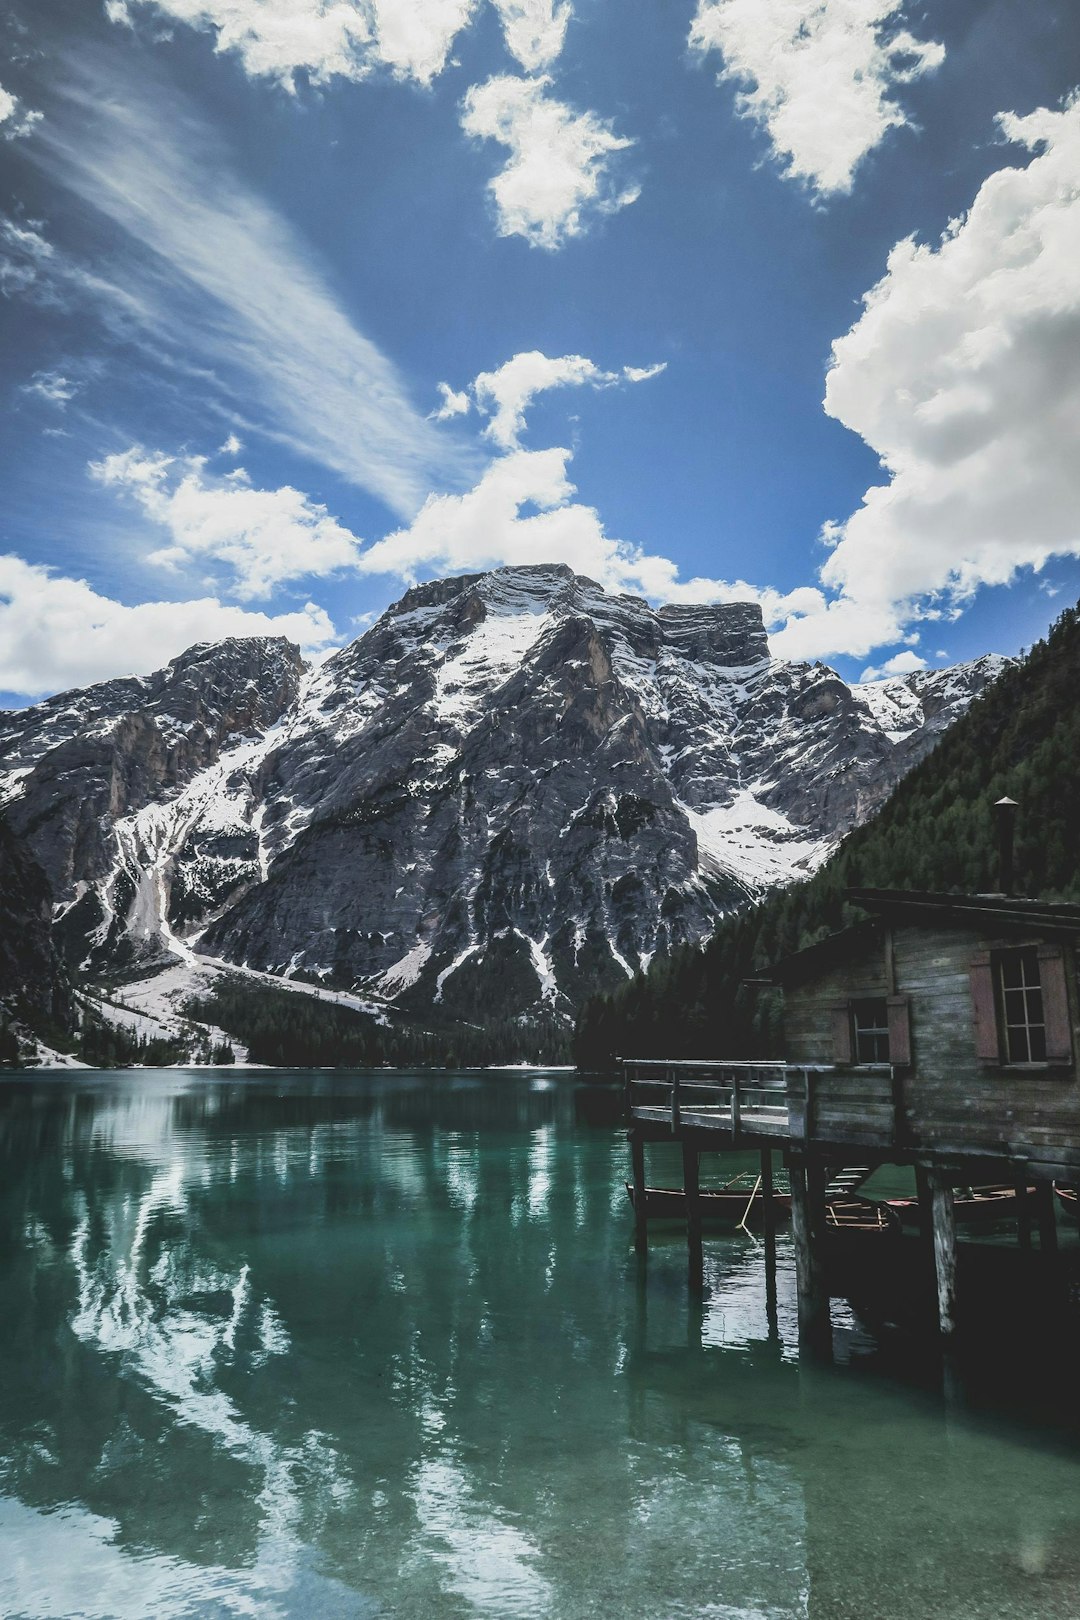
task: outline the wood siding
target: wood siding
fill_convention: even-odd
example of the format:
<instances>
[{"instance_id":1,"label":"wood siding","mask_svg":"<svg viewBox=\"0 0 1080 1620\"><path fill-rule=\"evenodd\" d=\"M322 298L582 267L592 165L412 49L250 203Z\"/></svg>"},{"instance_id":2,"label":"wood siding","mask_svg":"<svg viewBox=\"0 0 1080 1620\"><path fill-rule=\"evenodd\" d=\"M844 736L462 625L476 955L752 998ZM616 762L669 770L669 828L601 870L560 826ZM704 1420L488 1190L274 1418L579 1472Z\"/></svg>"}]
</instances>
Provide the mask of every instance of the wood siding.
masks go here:
<instances>
[{"instance_id":1,"label":"wood siding","mask_svg":"<svg viewBox=\"0 0 1080 1620\"><path fill-rule=\"evenodd\" d=\"M910 1052L895 1054L900 1061L892 1077L857 1067L821 1079L810 1104L814 1132L824 1139L961 1153L980 1153L1064 1163L1080 1160L1080 1094L1075 1057L1080 1046L1080 998L1077 986L1077 954L1074 942L1049 942L1064 964L1063 1004L1047 1007L1047 1022L1056 1026L1058 1052L1072 1045L1067 1060L1032 1069L1010 1068L994 1056L979 1057L971 968L989 963L993 950L1023 945L1047 946L1046 940L1018 930L1012 938L988 937L973 928L905 926L892 929L890 951L885 930L860 948L858 960L838 963L806 984L788 986L785 992L785 1055L789 1064L835 1062L837 1009L852 999L871 996L907 997ZM997 1050L986 1034L984 1005L981 1049L989 1055ZM1059 1038L1064 1023L1072 1043Z\"/></svg>"}]
</instances>

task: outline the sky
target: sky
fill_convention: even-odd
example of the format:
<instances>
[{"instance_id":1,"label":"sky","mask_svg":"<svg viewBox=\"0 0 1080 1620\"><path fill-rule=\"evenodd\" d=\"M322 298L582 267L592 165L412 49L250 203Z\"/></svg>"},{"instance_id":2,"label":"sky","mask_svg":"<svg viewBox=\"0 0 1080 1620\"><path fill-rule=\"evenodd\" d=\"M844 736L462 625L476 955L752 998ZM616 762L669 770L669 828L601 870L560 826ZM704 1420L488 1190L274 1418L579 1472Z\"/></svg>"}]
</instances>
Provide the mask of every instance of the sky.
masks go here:
<instances>
[{"instance_id":1,"label":"sky","mask_svg":"<svg viewBox=\"0 0 1080 1620\"><path fill-rule=\"evenodd\" d=\"M4 502L0 511L0 705L163 664L193 642L237 634L286 634L316 657L352 639L413 582L506 564L555 561L654 602L759 600L777 656L825 660L849 679L878 677L1029 646L1080 592L1080 15L1073 0L658 0L631 7L608 0L11 0L0 28L0 373Z\"/></svg>"}]
</instances>

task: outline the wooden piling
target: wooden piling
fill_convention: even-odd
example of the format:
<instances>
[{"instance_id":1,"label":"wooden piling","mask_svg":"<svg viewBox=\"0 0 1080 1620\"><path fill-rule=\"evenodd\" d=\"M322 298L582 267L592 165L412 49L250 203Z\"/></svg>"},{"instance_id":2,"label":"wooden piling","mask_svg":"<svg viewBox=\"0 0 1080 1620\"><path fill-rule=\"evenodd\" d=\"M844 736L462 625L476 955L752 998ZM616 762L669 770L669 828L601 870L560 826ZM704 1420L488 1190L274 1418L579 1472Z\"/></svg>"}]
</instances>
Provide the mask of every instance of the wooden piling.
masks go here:
<instances>
[{"instance_id":1,"label":"wooden piling","mask_svg":"<svg viewBox=\"0 0 1080 1620\"><path fill-rule=\"evenodd\" d=\"M1040 1180L1035 1183L1034 1204L1041 1251L1047 1254L1057 1254L1057 1230L1054 1189L1051 1182Z\"/></svg>"},{"instance_id":2,"label":"wooden piling","mask_svg":"<svg viewBox=\"0 0 1080 1620\"><path fill-rule=\"evenodd\" d=\"M635 1236L635 1248L641 1254L646 1254L648 1246L647 1201L644 1156L644 1139L640 1131L632 1130L630 1134L631 1142L632 1172L634 1195Z\"/></svg>"},{"instance_id":3,"label":"wooden piling","mask_svg":"<svg viewBox=\"0 0 1080 1620\"><path fill-rule=\"evenodd\" d=\"M1028 1193L1028 1179L1026 1174L1016 1184L1017 1224L1019 1246L1023 1249L1031 1249L1031 1211Z\"/></svg>"},{"instance_id":4,"label":"wooden piling","mask_svg":"<svg viewBox=\"0 0 1080 1620\"><path fill-rule=\"evenodd\" d=\"M775 1245L776 1216L774 1197L774 1184L772 1154L771 1148L761 1148L760 1157L760 1192L762 1199L763 1233L767 1245Z\"/></svg>"},{"instance_id":5,"label":"wooden piling","mask_svg":"<svg viewBox=\"0 0 1080 1620\"><path fill-rule=\"evenodd\" d=\"M943 1337L948 1338L954 1333L956 1324L956 1248L954 1194L951 1184L938 1173L931 1172L929 1178L932 1202L933 1238L939 1328Z\"/></svg>"},{"instance_id":6,"label":"wooden piling","mask_svg":"<svg viewBox=\"0 0 1080 1620\"><path fill-rule=\"evenodd\" d=\"M700 1195L700 1170L698 1149L684 1139L682 1143L682 1154L690 1286L693 1293L703 1289L703 1266L702 1217Z\"/></svg>"},{"instance_id":7,"label":"wooden piling","mask_svg":"<svg viewBox=\"0 0 1080 1620\"><path fill-rule=\"evenodd\" d=\"M828 1298L823 1275L822 1237L824 1225L824 1170L810 1161L792 1158L789 1169L792 1200L792 1225L795 1253L800 1341L814 1352L824 1351L827 1337L831 1340Z\"/></svg>"}]
</instances>

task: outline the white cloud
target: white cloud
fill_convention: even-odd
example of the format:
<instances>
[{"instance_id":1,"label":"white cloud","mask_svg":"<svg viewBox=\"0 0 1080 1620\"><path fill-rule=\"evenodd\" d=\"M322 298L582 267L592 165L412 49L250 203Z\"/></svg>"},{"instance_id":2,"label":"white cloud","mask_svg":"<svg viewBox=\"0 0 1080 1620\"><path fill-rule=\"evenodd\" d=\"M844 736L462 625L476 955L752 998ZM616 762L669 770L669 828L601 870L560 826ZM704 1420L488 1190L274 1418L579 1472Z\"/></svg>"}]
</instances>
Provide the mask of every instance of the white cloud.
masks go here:
<instances>
[{"instance_id":1,"label":"white cloud","mask_svg":"<svg viewBox=\"0 0 1080 1620\"><path fill-rule=\"evenodd\" d=\"M125 674L150 672L198 641L215 640L230 636L284 635L311 652L335 640L335 629L323 609L310 602L300 611L272 616L223 604L215 598L179 602L157 601L130 606L99 594L85 580L70 578L11 555L0 557L0 689L31 697Z\"/></svg>"},{"instance_id":2,"label":"white cloud","mask_svg":"<svg viewBox=\"0 0 1080 1620\"><path fill-rule=\"evenodd\" d=\"M479 0L106 0L105 13L114 22L132 27L139 9L150 9L158 16L214 34L217 52L236 52L248 76L273 78L292 91L299 71L320 85L338 77L357 81L379 69L426 86L445 69L456 37L474 20ZM494 0L508 50L528 73L549 67L561 53L573 7L565 0Z\"/></svg>"},{"instance_id":3,"label":"white cloud","mask_svg":"<svg viewBox=\"0 0 1080 1620\"><path fill-rule=\"evenodd\" d=\"M940 43L920 40L899 24L904 0L700 0L689 38L691 48L703 54L716 50L724 56L721 76L743 85L738 108L764 125L785 173L823 194L849 191L859 162L894 128L909 121L892 94L894 88L940 65L946 55Z\"/></svg>"},{"instance_id":4,"label":"white cloud","mask_svg":"<svg viewBox=\"0 0 1080 1620\"><path fill-rule=\"evenodd\" d=\"M492 139L509 148L511 158L489 186L496 208L499 234L522 236L533 245L553 250L586 231L590 216L613 213L637 200L639 186L618 187L611 173L611 158L634 143L614 133L609 123L590 112L579 113L547 94L551 79L546 75L528 79L500 75L470 89L463 101L461 123L466 133L477 138Z\"/></svg>"},{"instance_id":5,"label":"white cloud","mask_svg":"<svg viewBox=\"0 0 1080 1620\"><path fill-rule=\"evenodd\" d=\"M22 385L21 392L41 399L62 409L74 398L80 386L59 372L43 370L35 373L29 383Z\"/></svg>"},{"instance_id":6,"label":"white cloud","mask_svg":"<svg viewBox=\"0 0 1080 1620\"><path fill-rule=\"evenodd\" d=\"M560 386L602 385L618 380L614 374L602 372L591 360L577 355L549 357L538 351L520 352L494 371L479 374L472 385L474 397L480 410L491 415L484 433L503 449L516 448L525 426L525 413L536 394Z\"/></svg>"},{"instance_id":7,"label":"white cloud","mask_svg":"<svg viewBox=\"0 0 1080 1620\"><path fill-rule=\"evenodd\" d=\"M222 406L381 498L399 517L411 515L432 485L466 483L476 462L417 412L394 365L355 325L312 262L312 255L277 214L226 170L219 145L182 100L158 85L142 94L116 82L110 69L87 66L78 90L68 87L66 110L50 117L33 149L40 162L139 246L119 257L114 279L122 283L127 321L138 326L159 356L165 350L183 367L201 366L204 384ZM24 278L41 270L32 259L12 272ZM94 292L91 278L83 277L83 291Z\"/></svg>"},{"instance_id":8,"label":"white cloud","mask_svg":"<svg viewBox=\"0 0 1080 1620\"><path fill-rule=\"evenodd\" d=\"M576 491L566 472L571 453L566 447L534 451L516 449L494 461L473 490L464 495L432 495L411 525L366 548L357 562L360 572L392 574L410 581L422 575L481 570L502 565L563 562L612 591L639 593L659 602L760 601L768 624L819 603L819 592L802 590L789 594L759 590L741 581L733 583L704 578L680 581L677 563L607 535L596 509L573 501Z\"/></svg>"},{"instance_id":9,"label":"white cloud","mask_svg":"<svg viewBox=\"0 0 1080 1620\"><path fill-rule=\"evenodd\" d=\"M551 66L561 53L572 12L571 5L553 0L493 0L501 19L507 47L526 72L534 73Z\"/></svg>"},{"instance_id":10,"label":"white cloud","mask_svg":"<svg viewBox=\"0 0 1080 1620\"><path fill-rule=\"evenodd\" d=\"M243 445L235 432L230 432L226 439L218 448L218 454L230 457L234 457L242 451Z\"/></svg>"},{"instance_id":11,"label":"white cloud","mask_svg":"<svg viewBox=\"0 0 1080 1620\"><path fill-rule=\"evenodd\" d=\"M13 139L26 136L43 117L40 112L24 108L19 98L0 85L0 136L6 139Z\"/></svg>"},{"instance_id":12,"label":"white cloud","mask_svg":"<svg viewBox=\"0 0 1080 1620\"><path fill-rule=\"evenodd\" d=\"M437 386L442 399L442 405L430 415L430 420L441 421L448 420L454 417L467 414L471 408L471 399L466 391L456 392L445 382L439 382Z\"/></svg>"},{"instance_id":13,"label":"white cloud","mask_svg":"<svg viewBox=\"0 0 1080 1620\"><path fill-rule=\"evenodd\" d=\"M298 71L318 84L338 77L359 80L378 68L388 69L394 76L427 85L444 69L454 38L468 24L475 9L475 0L107 0L106 12L113 21L132 25L137 8L150 8L158 15L214 34L217 52L236 52L248 76L274 78L292 91Z\"/></svg>"},{"instance_id":14,"label":"white cloud","mask_svg":"<svg viewBox=\"0 0 1080 1620\"><path fill-rule=\"evenodd\" d=\"M521 352L493 371L480 373L466 390L456 394L445 384L439 384L445 403L437 415L437 419L467 412L475 401L477 409L491 418L483 433L503 450L518 449L527 409L537 394L557 387L590 385L595 388L616 386L620 381L639 382L651 379L666 369L666 362L644 367L625 366L621 371L604 371L587 358L577 355L550 357L536 350Z\"/></svg>"},{"instance_id":15,"label":"white cloud","mask_svg":"<svg viewBox=\"0 0 1080 1620\"><path fill-rule=\"evenodd\" d=\"M926 660L910 649L901 652L886 660L880 666L864 668L860 679L865 682L872 682L922 671L927 668Z\"/></svg>"},{"instance_id":16,"label":"white cloud","mask_svg":"<svg viewBox=\"0 0 1080 1620\"><path fill-rule=\"evenodd\" d=\"M826 532L831 549L819 577L833 599L788 625L776 641L789 656L862 655L901 639L907 623L953 616L981 585L1009 583L1021 567L1040 569L1052 555L1080 555L1080 199L1080 99L1059 110L1001 116L1004 134L1037 154L1023 167L1003 167L984 182L967 216L952 223L936 247L905 240L892 249L884 278L866 295L864 311L851 330L834 344L825 410L860 436L879 454L889 480L868 490L858 511Z\"/></svg>"},{"instance_id":17,"label":"white cloud","mask_svg":"<svg viewBox=\"0 0 1080 1620\"><path fill-rule=\"evenodd\" d=\"M324 576L357 564L360 542L321 506L290 485L267 491L254 488L242 468L219 480L208 476L204 457L175 458L136 447L91 464L91 472L100 483L128 491L147 515L170 534L171 544L149 554L149 561L174 568L189 565L204 557L232 570L231 593L246 600L268 597L283 582L309 576Z\"/></svg>"}]
</instances>

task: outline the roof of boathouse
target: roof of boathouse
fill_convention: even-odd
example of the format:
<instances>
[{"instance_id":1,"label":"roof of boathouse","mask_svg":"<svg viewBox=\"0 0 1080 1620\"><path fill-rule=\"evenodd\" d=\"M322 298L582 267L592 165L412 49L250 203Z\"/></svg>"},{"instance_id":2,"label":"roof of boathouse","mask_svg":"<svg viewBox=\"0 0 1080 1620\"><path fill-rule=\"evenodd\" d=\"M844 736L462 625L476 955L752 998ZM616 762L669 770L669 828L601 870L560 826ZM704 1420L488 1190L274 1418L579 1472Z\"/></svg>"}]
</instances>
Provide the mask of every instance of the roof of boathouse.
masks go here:
<instances>
[{"instance_id":1,"label":"roof of boathouse","mask_svg":"<svg viewBox=\"0 0 1080 1620\"><path fill-rule=\"evenodd\" d=\"M856 948L873 945L886 922L960 929L992 927L995 932L1033 931L1053 938L1080 934L1080 905L999 894L972 894L862 888L846 889L844 899L873 915L842 929L805 948L777 960L747 983L781 985L803 983L848 958Z\"/></svg>"}]
</instances>

